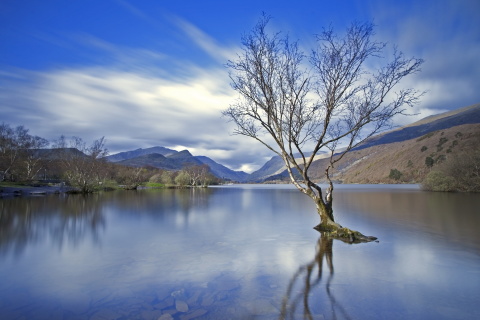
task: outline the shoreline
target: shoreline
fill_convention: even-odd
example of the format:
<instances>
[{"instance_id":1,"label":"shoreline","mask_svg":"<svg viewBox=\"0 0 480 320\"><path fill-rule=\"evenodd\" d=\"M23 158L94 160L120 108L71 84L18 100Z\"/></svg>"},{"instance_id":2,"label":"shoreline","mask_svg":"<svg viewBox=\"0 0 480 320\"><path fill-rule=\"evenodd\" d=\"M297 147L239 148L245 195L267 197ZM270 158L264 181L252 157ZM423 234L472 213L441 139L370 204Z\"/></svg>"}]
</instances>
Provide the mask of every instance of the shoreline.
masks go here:
<instances>
[{"instance_id":1,"label":"shoreline","mask_svg":"<svg viewBox=\"0 0 480 320\"><path fill-rule=\"evenodd\" d=\"M0 190L0 199L5 198L17 197L34 196L53 194L59 194L66 193L70 188L63 186L15 186L10 187L10 186L2 187L1 185Z\"/></svg>"}]
</instances>

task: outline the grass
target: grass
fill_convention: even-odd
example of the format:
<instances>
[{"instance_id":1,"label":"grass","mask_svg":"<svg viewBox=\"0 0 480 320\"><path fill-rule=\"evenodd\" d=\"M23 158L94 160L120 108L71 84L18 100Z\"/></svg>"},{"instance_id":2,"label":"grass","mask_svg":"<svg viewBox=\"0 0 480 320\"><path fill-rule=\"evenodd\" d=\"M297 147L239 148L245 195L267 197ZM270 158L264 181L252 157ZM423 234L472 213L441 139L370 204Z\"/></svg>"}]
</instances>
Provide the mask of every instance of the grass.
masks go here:
<instances>
[{"instance_id":1,"label":"grass","mask_svg":"<svg viewBox=\"0 0 480 320\"><path fill-rule=\"evenodd\" d=\"M20 182L2 181L0 183L0 187L10 187L23 188L28 187L28 186Z\"/></svg>"},{"instance_id":2,"label":"grass","mask_svg":"<svg viewBox=\"0 0 480 320\"><path fill-rule=\"evenodd\" d=\"M161 183L148 182L144 185L147 187L152 188L165 188L165 185Z\"/></svg>"}]
</instances>

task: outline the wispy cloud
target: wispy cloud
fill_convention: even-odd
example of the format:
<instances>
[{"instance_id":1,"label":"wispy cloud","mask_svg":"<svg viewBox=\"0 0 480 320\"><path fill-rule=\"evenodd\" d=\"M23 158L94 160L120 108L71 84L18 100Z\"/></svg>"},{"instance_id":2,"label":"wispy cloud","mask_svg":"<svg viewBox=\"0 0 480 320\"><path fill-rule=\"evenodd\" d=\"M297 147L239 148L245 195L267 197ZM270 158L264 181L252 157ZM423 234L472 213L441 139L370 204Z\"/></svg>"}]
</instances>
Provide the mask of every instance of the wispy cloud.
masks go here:
<instances>
[{"instance_id":1,"label":"wispy cloud","mask_svg":"<svg viewBox=\"0 0 480 320\"><path fill-rule=\"evenodd\" d=\"M422 116L427 116L432 110L437 113L451 109L465 106L479 102L478 88L480 84L480 66L477 61L480 54L480 31L478 19L478 13L480 9L480 2L473 0L463 1L413 1L410 6L388 3L376 0L372 14L375 18L379 38L392 44L397 44L400 50L404 51L407 56L414 56L425 60L421 73L415 76L408 84L421 91L427 92L416 110Z\"/></svg>"},{"instance_id":2,"label":"wispy cloud","mask_svg":"<svg viewBox=\"0 0 480 320\"><path fill-rule=\"evenodd\" d=\"M183 19L175 16L172 20L173 20L176 25L195 43L213 58L218 60L219 62L224 63L229 59L235 58L235 50L231 48L226 48L223 46L218 44L214 39L194 25Z\"/></svg>"}]
</instances>

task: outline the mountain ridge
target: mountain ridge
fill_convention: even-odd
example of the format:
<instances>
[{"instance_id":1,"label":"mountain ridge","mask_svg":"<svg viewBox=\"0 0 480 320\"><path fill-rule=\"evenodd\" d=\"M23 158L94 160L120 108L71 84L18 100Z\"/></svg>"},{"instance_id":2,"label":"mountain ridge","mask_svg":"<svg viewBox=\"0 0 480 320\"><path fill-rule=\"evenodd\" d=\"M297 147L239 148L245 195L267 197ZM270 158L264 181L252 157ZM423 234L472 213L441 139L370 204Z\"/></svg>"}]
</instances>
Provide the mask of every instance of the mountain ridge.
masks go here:
<instances>
[{"instance_id":1,"label":"mountain ridge","mask_svg":"<svg viewBox=\"0 0 480 320\"><path fill-rule=\"evenodd\" d=\"M205 156L194 156L187 150L178 151L162 147L157 146L145 149L139 149L123 152L107 157L107 160L123 165L136 167L149 166L165 170L177 171L182 169L187 166L198 165L204 164L208 165L212 174L221 179L239 182L245 182L249 174L242 171L235 171L228 168Z\"/></svg>"}]
</instances>

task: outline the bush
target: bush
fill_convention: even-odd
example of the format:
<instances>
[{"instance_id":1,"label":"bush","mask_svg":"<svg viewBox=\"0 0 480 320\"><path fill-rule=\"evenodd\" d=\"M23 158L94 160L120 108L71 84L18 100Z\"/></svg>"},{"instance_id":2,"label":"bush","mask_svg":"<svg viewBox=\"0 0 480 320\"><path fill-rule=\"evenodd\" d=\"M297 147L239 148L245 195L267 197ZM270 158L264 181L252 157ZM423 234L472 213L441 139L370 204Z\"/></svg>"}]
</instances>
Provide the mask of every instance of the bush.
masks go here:
<instances>
[{"instance_id":1,"label":"bush","mask_svg":"<svg viewBox=\"0 0 480 320\"><path fill-rule=\"evenodd\" d=\"M427 156L429 157L426 157L425 161L425 165L430 168L432 167L435 162L433 158L431 156Z\"/></svg>"},{"instance_id":2,"label":"bush","mask_svg":"<svg viewBox=\"0 0 480 320\"><path fill-rule=\"evenodd\" d=\"M389 178L396 180L400 180L400 179L402 176L403 175L399 170L395 169L391 169L390 171Z\"/></svg>"},{"instance_id":3,"label":"bush","mask_svg":"<svg viewBox=\"0 0 480 320\"><path fill-rule=\"evenodd\" d=\"M426 177L422 184L422 189L429 191L438 191L442 192L455 191L455 187L456 183L454 178L445 175L443 172L434 170L430 172Z\"/></svg>"},{"instance_id":4,"label":"bush","mask_svg":"<svg viewBox=\"0 0 480 320\"><path fill-rule=\"evenodd\" d=\"M454 155L447 161L438 166L437 170L430 172L425 179L422 184L423 189L434 191L450 191L473 192L480 192L480 150L472 148L470 150Z\"/></svg>"}]
</instances>

